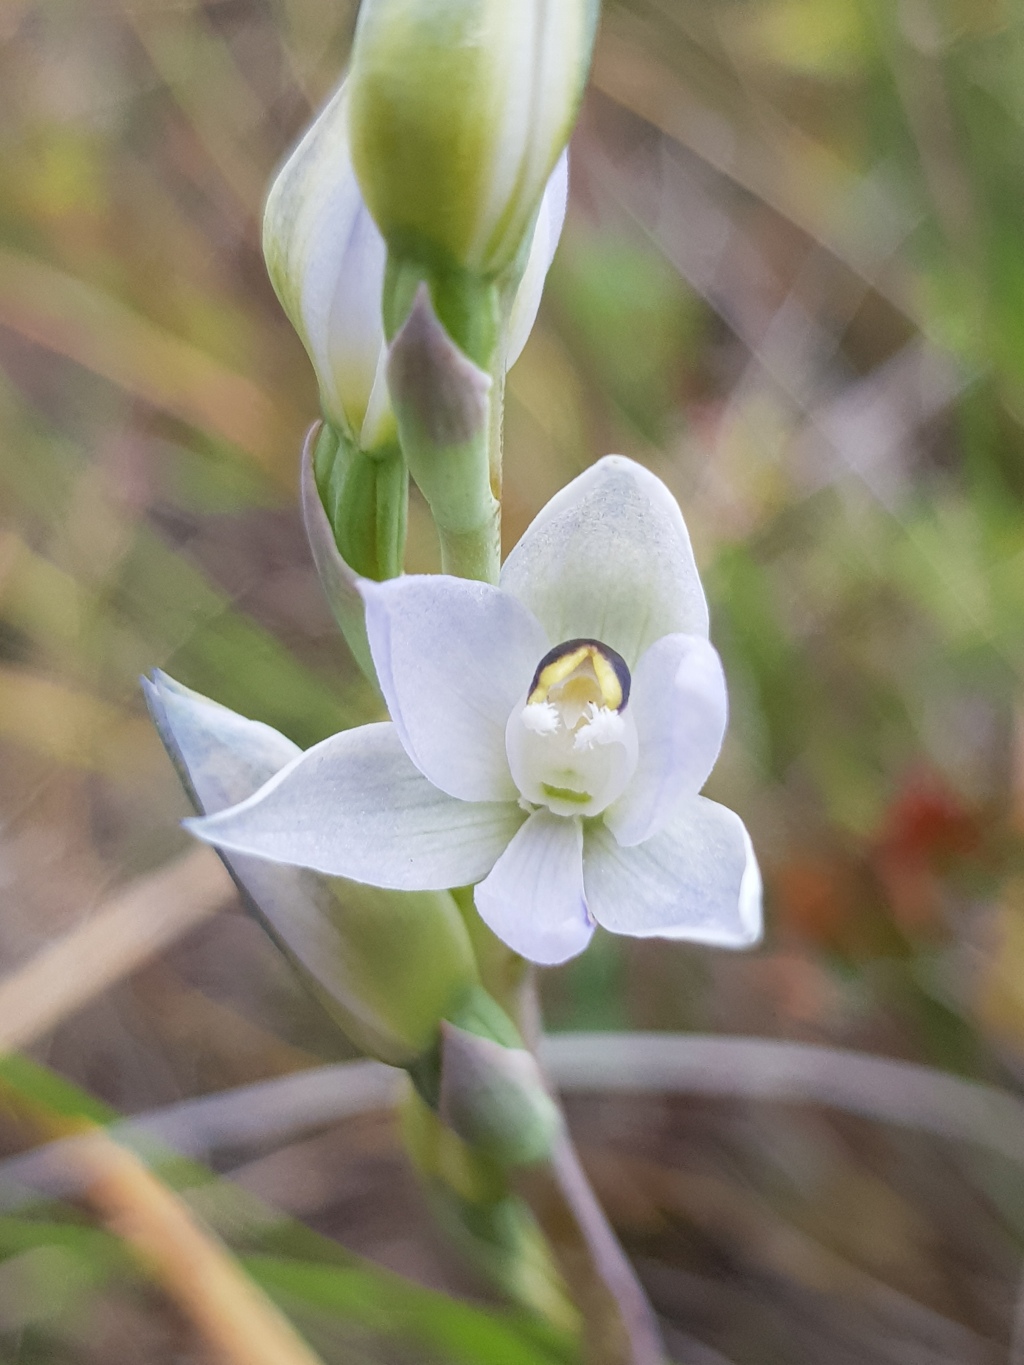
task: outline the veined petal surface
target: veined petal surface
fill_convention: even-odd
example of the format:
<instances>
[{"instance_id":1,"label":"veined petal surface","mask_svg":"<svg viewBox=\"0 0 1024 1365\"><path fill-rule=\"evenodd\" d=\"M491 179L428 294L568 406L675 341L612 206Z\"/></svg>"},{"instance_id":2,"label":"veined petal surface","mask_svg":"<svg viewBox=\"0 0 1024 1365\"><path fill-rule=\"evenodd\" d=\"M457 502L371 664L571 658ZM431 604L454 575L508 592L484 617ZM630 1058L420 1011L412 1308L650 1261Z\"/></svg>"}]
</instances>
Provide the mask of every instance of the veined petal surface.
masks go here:
<instances>
[{"instance_id":1,"label":"veined petal surface","mask_svg":"<svg viewBox=\"0 0 1024 1365\"><path fill-rule=\"evenodd\" d=\"M588 65L594 29L595 7L591 0L534 0L512 5L492 2L487 7L498 21L492 32L493 52L501 54L501 69L496 81L505 83L500 102L495 101L493 154L486 168L482 209L470 253L482 260L500 259L514 251L545 182L572 129Z\"/></svg>"},{"instance_id":2,"label":"veined petal surface","mask_svg":"<svg viewBox=\"0 0 1024 1365\"><path fill-rule=\"evenodd\" d=\"M558 493L541 511L507 559L500 576L500 586L524 603L539 620L554 644L576 638L593 638L616 650L632 669L648 646L666 634L681 633L708 636L708 613L687 530L675 499L660 479L628 458L607 455Z\"/></svg>"},{"instance_id":3,"label":"veined petal surface","mask_svg":"<svg viewBox=\"0 0 1024 1365\"><path fill-rule=\"evenodd\" d=\"M382 887L400 890L436 890L475 882L486 875L525 817L514 803L461 802L436 789L409 760L393 724L375 724L339 733L305 752L245 802L219 814L185 823L194 834L219 848L292 864Z\"/></svg>"},{"instance_id":4,"label":"veined petal surface","mask_svg":"<svg viewBox=\"0 0 1024 1365\"><path fill-rule=\"evenodd\" d=\"M386 387L381 398L386 352L381 301L386 263L386 245L360 195L359 206L352 219L346 241L336 243L338 258L335 266L324 242L323 252L312 255L303 293L303 309L312 338L314 320L320 328L321 290L328 286L333 265L336 270L325 330L330 379L350 421L353 435L370 449L379 443L385 430L392 435L395 424L386 422ZM377 394L376 409L369 424L371 402ZM322 258L324 269L317 273Z\"/></svg>"},{"instance_id":5,"label":"veined petal surface","mask_svg":"<svg viewBox=\"0 0 1024 1365\"><path fill-rule=\"evenodd\" d=\"M723 806L698 796L680 804L668 826L642 844L627 848L621 847L610 830L597 823L587 833L584 861L584 881L589 909L596 921L613 932L642 937L654 936L738 948L753 945L761 935L761 878L748 835L739 817Z\"/></svg>"},{"instance_id":6,"label":"veined petal surface","mask_svg":"<svg viewBox=\"0 0 1024 1365\"><path fill-rule=\"evenodd\" d=\"M645 651L633 675L630 701L638 736L638 764L628 788L603 817L621 845L630 846L643 842L669 822L680 799L700 792L718 758L725 732L728 710L725 678L718 652L703 636L675 634L663 637Z\"/></svg>"},{"instance_id":7,"label":"veined petal surface","mask_svg":"<svg viewBox=\"0 0 1024 1365\"><path fill-rule=\"evenodd\" d=\"M549 646L540 625L522 604L492 585L440 575L402 577L382 583L363 582L361 589L366 605L367 634L380 685L398 733L412 762L437 788L464 801L515 801L519 797L509 771L505 747L505 727L512 709L523 700L535 667Z\"/></svg>"},{"instance_id":8,"label":"veined petal surface","mask_svg":"<svg viewBox=\"0 0 1024 1365\"><path fill-rule=\"evenodd\" d=\"M480 916L500 939L528 960L545 965L559 964L580 953L589 942L595 928L588 914L583 885L583 839L581 822L538 810L531 815L475 892L475 903Z\"/></svg>"}]
</instances>

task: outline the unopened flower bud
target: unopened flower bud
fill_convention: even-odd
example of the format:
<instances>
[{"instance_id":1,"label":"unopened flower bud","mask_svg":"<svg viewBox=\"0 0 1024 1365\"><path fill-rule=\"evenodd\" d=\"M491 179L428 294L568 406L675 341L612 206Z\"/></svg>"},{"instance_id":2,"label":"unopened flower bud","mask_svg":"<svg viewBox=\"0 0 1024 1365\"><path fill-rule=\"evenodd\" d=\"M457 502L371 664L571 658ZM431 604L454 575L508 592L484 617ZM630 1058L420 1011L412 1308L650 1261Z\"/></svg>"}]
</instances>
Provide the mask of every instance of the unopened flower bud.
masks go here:
<instances>
[{"instance_id":1,"label":"unopened flower bud","mask_svg":"<svg viewBox=\"0 0 1024 1365\"><path fill-rule=\"evenodd\" d=\"M475 1149L505 1165L529 1164L547 1157L562 1125L558 1109L547 1091L537 1062L526 1049L503 1046L495 1041L464 1030L447 1021L441 1024L441 1068L438 1112L443 1121Z\"/></svg>"},{"instance_id":2,"label":"unopened flower bud","mask_svg":"<svg viewBox=\"0 0 1024 1365\"><path fill-rule=\"evenodd\" d=\"M536 214L545 187L572 131L589 66L598 5L592 0L363 0L353 48L349 118L353 160L367 203L394 257L416 260L438 270L460 269L483 278L495 277L515 262Z\"/></svg>"},{"instance_id":3,"label":"unopened flower bud","mask_svg":"<svg viewBox=\"0 0 1024 1365\"><path fill-rule=\"evenodd\" d=\"M381 304L388 249L365 205L352 167L348 139L348 82L339 88L282 167L268 196L263 227L263 247L271 280L285 312L306 347L318 378L324 415L331 425L362 451L377 451L395 440L395 427L385 376L386 350ZM564 219L568 179L567 160L563 154L549 179L537 217L528 260L509 315L506 353L508 367L516 361L530 334Z\"/></svg>"},{"instance_id":4,"label":"unopened flower bud","mask_svg":"<svg viewBox=\"0 0 1024 1365\"><path fill-rule=\"evenodd\" d=\"M284 310L305 345L317 375L324 414L331 423L362 449L373 450L394 436L384 374L385 342L381 311L381 297L387 252L385 245L366 207L352 168L347 137L347 87L343 84L299 143L279 173L268 196L263 227L263 247L270 278Z\"/></svg>"}]
</instances>

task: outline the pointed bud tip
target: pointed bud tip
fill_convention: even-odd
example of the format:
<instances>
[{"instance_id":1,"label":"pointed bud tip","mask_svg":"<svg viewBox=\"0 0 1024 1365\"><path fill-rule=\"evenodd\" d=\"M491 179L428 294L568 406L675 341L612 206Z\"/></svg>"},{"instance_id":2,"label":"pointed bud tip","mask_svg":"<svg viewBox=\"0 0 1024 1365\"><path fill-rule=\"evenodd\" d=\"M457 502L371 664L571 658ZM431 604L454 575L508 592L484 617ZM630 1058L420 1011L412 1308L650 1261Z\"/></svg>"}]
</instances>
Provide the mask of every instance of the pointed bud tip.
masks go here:
<instances>
[{"instance_id":1,"label":"pointed bud tip","mask_svg":"<svg viewBox=\"0 0 1024 1365\"><path fill-rule=\"evenodd\" d=\"M413 422L430 445L441 448L467 444L485 430L488 414L488 398L492 384L491 378L460 350L437 317L427 284L418 287L409 315L396 334L389 350L387 376L393 402L405 422Z\"/></svg>"},{"instance_id":2,"label":"pointed bud tip","mask_svg":"<svg viewBox=\"0 0 1024 1365\"><path fill-rule=\"evenodd\" d=\"M505 1165L528 1165L547 1158L562 1122L558 1107L548 1093L536 1059L525 1049L507 1047L444 1021L441 1026L441 1073L438 1112L443 1121L467 1142Z\"/></svg>"}]
</instances>

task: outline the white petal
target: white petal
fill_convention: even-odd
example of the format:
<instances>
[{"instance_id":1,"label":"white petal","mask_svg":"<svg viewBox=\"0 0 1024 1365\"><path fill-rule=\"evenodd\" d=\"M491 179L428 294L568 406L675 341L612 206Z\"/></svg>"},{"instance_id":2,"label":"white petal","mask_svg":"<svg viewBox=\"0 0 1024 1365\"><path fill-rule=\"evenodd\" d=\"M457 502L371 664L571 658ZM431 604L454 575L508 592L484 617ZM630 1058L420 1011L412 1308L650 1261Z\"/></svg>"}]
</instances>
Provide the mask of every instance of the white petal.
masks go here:
<instances>
[{"instance_id":1,"label":"white petal","mask_svg":"<svg viewBox=\"0 0 1024 1365\"><path fill-rule=\"evenodd\" d=\"M761 937L761 878L748 834L737 814L702 797L693 797L678 808L670 824L642 845L621 848L611 831L599 824L588 831L584 860L584 876L588 905L596 921L611 931L641 937L656 936L738 948L753 944Z\"/></svg>"},{"instance_id":2,"label":"white petal","mask_svg":"<svg viewBox=\"0 0 1024 1365\"><path fill-rule=\"evenodd\" d=\"M385 348L381 303L386 256L385 244L365 205L351 164L347 128L347 89L341 85L284 164L268 195L263 228L263 247L271 280L287 315L306 346L318 377L325 414L354 439L359 439ZM374 434L388 427L380 402L373 421Z\"/></svg>"},{"instance_id":3,"label":"white petal","mask_svg":"<svg viewBox=\"0 0 1024 1365\"><path fill-rule=\"evenodd\" d=\"M193 833L220 848L305 867L381 887L402 890L434 890L473 883L485 876L522 821L522 812L512 803L467 803L453 799L432 786L410 762L392 725L378 724L339 733L301 755L249 799L216 816L185 822Z\"/></svg>"},{"instance_id":4,"label":"white petal","mask_svg":"<svg viewBox=\"0 0 1024 1365\"><path fill-rule=\"evenodd\" d=\"M538 515L504 564L499 584L530 608L555 644L575 638L593 638L617 650L631 668L654 641L671 632L708 636L707 608L685 524L675 499L659 478L624 456L606 456L557 494Z\"/></svg>"},{"instance_id":5,"label":"white petal","mask_svg":"<svg viewBox=\"0 0 1024 1365\"><path fill-rule=\"evenodd\" d=\"M397 439L397 427L387 384L387 373L388 351L386 345L382 345L361 431L359 435L359 443L364 451L374 451Z\"/></svg>"},{"instance_id":6,"label":"white petal","mask_svg":"<svg viewBox=\"0 0 1024 1365\"><path fill-rule=\"evenodd\" d=\"M563 962L585 949L594 929L584 897L582 855L583 839L580 821L538 811L532 814L475 892L476 908L484 921L502 941L529 960L548 965Z\"/></svg>"},{"instance_id":7,"label":"white petal","mask_svg":"<svg viewBox=\"0 0 1024 1365\"><path fill-rule=\"evenodd\" d=\"M568 152L563 152L549 180L541 204L526 266L512 306L508 327L506 368L511 368L519 357L530 335L538 312L547 275L560 239L566 211L568 188Z\"/></svg>"},{"instance_id":8,"label":"white petal","mask_svg":"<svg viewBox=\"0 0 1024 1365\"><path fill-rule=\"evenodd\" d=\"M308 976L330 1012L360 1048L394 1065L408 1064L436 1040L437 1022L452 998L476 974L467 930L450 895L443 892L385 891L256 857L223 853L225 862L253 911ZM266 725L241 717L156 671L152 680L142 680L148 703L164 744L198 807L210 814L247 799L301 753L296 745Z\"/></svg>"},{"instance_id":9,"label":"white petal","mask_svg":"<svg viewBox=\"0 0 1024 1365\"><path fill-rule=\"evenodd\" d=\"M387 253L385 244L361 196L346 237L331 230L331 223L324 221L310 257L303 295L303 311L313 336L313 318L320 318L325 301L328 305L325 340L332 379L355 434L358 438L385 355L382 298ZM322 299L320 292L333 283L332 292ZM349 166L347 174L355 185L354 173Z\"/></svg>"},{"instance_id":10,"label":"white petal","mask_svg":"<svg viewBox=\"0 0 1024 1365\"><path fill-rule=\"evenodd\" d=\"M518 794L510 776L505 750L505 728L510 712L521 701L548 643L538 623L518 601L491 585L442 575L414 576L360 585L366 605L367 632L376 670L389 711L410 759L437 788L464 801L517 800Z\"/></svg>"},{"instance_id":11,"label":"white petal","mask_svg":"<svg viewBox=\"0 0 1024 1365\"><path fill-rule=\"evenodd\" d=\"M639 756L635 774L622 796L603 817L621 845L628 846L643 842L669 822L681 797L696 795L706 782L721 749L727 722L727 698L725 677L717 650L702 636L676 634L663 637L645 652L633 675L629 706L637 728Z\"/></svg>"}]
</instances>

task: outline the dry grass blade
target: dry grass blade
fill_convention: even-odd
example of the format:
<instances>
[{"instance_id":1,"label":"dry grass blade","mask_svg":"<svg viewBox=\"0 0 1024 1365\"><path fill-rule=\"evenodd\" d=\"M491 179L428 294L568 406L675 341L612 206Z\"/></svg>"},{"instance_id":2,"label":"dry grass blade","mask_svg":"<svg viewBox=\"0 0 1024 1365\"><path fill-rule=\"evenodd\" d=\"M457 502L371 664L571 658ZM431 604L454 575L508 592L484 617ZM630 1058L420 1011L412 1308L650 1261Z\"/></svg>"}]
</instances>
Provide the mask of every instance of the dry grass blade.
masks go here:
<instances>
[{"instance_id":1,"label":"dry grass blade","mask_svg":"<svg viewBox=\"0 0 1024 1365\"><path fill-rule=\"evenodd\" d=\"M561 1088L595 1092L693 1094L779 1103L814 1103L989 1148L1016 1162L1024 1162L1024 1105L1015 1094L928 1066L829 1047L770 1039L641 1033L628 1034L569 1034L546 1038L542 1051L544 1065Z\"/></svg>"},{"instance_id":2,"label":"dry grass blade","mask_svg":"<svg viewBox=\"0 0 1024 1365\"><path fill-rule=\"evenodd\" d=\"M115 779L139 772L140 766L155 749L151 729L143 720L125 715L122 710L106 701L47 677L23 669L0 667L0 736L61 764L104 772Z\"/></svg>"},{"instance_id":3,"label":"dry grass blade","mask_svg":"<svg viewBox=\"0 0 1024 1365\"><path fill-rule=\"evenodd\" d=\"M260 1289L249 1279L217 1237L201 1224L186 1204L134 1155L87 1119L62 1117L25 1096L13 1092L5 1097L11 1108L61 1150L63 1162L83 1199L112 1234L122 1240L188 1319L211 1349L210 1357L224 1365L320 1365L319 1360Z\"/></svg>"},{"instance_id":4,"label":"dry grass blade","mask_svg":"<svg viewBox=\"0 0 1024 1365\"><path fill-rule=\"evenodd\" d=\"M660 1365L665 1356L657 1322L642 1288L613 1231L589 1183L571 1139L564 1133L558 1140L549 1162L524 1170L518 1184L546 1235L583 1319L584 1359L591 1365Z\"/></svg>"},{"instance_id":5,"label":"dry grass blade","mask_svg":"<svg viewBox=\"0 0 1024 1365\"><path fill-rule=\"evenodd\" d=\"M185 1205L135 1157L100 1132L79 1138L72 1149L85 1186L85 1197L108 1228L128 1244L203 1335L224 1365L319 1365L319 1360L275 1307L247 1277L217 1240L197 1222Z\"/></svg>"},{"instance_id":6,"label":"dry grass blade","mask_svg":"<svg viewBox=\"0 0 1024 1365\"><path fill-rule=\"evenodd\" d=\"M88 921L43 950L0 983L0 1052L24 1047L115 982L135 970L192 927L208 917L232 899L235 887L214 852L200 848L128 886L92 915Z\"/></svg>"}]
</instances>

